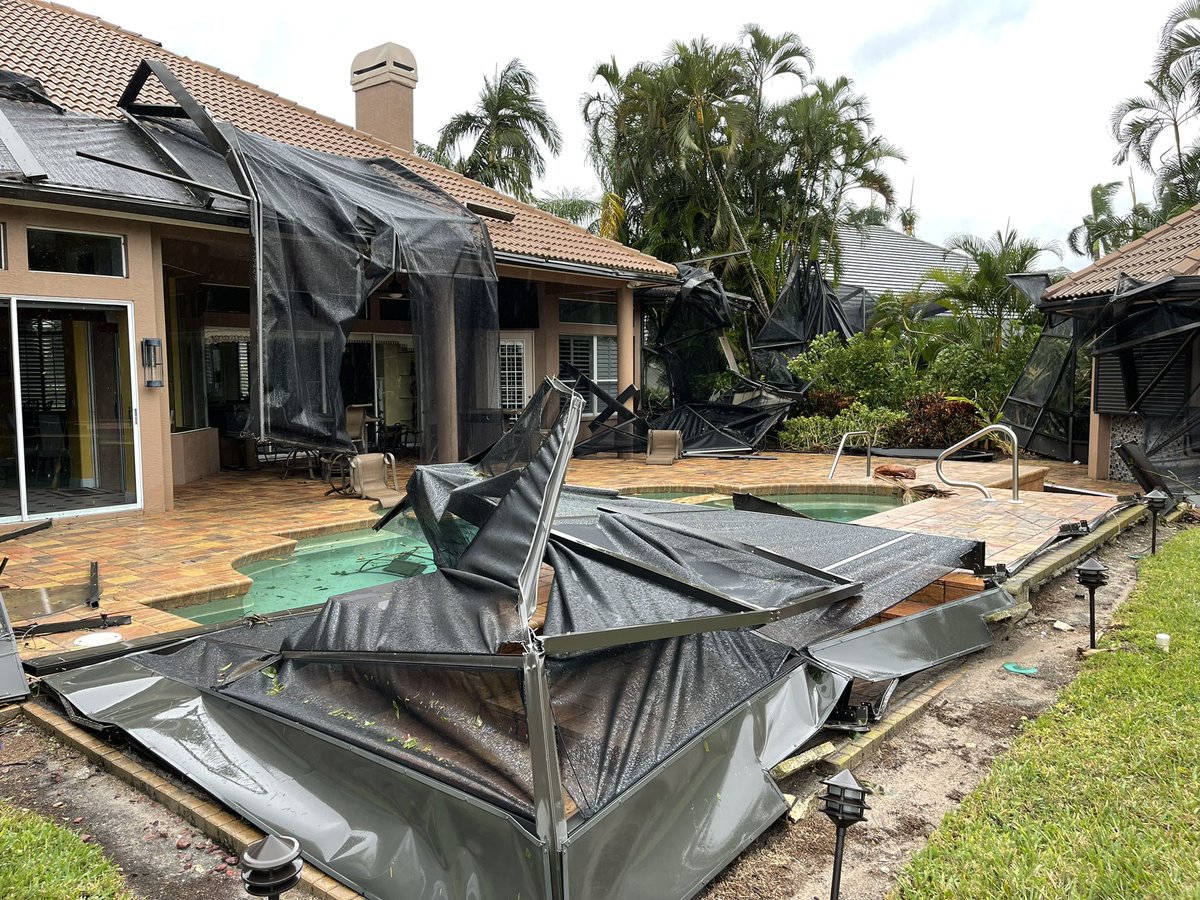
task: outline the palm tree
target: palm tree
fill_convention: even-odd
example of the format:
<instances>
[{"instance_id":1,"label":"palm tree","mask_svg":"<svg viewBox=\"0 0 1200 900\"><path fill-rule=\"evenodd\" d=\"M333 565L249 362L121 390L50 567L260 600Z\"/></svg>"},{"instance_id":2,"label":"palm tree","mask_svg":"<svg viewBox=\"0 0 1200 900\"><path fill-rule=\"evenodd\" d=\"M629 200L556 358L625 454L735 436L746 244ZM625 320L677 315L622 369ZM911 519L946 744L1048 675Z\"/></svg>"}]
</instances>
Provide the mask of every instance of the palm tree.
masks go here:
<instances>
[{"instance_id":1,"label":"palm tree","mask_svg":"<svg viewBox=\"0 0 1200 900\"><path fill-rule=\"evenodd\" d=\"M583 189L567 189L537 198L536 204L539 208L582 227L602 237L617 240L624 222L624 209L620 196L610 191L604 191L598 199Z\"/></svg>"},{"instance_id":2,"label":"palm tree","mask_svg":"<svg viewBox=\"0 0 1200 900\"><path fill-rule=\"evenodd\" d=\"M955 235L947 241L948 249L964 251L975 267L961 271L939 268L930 271L926 279L937 288L930 298L944 307L954 318L968 325L977 324L980 343L998 353L1002 349L1006 323L1027 318L1032 311L1032 302L1006 281L1006 275L1032 271L1043 254L1048 253L1061 257L1061 250L1056 242L1039 243L1035 240L1020 237L1014 229L1007 228L985 239L970 235Z\"/></svg>"},{"instance_id":3,"label":"palm tree","mask_svg":"<svg viewBox=\"0 0 1200 900\"><path fill-rule=\"evenodd\" d=\"M1132 155L1148 172L1155 172L1155 162L1161 164L1170 152L1169 148L1156 158L1153 150L1164 132L1170 133L1177 163L1183 165L1182 127L1200 112L1192 102L1191 90L1197 78L1197 69L1192 56L1180 58L1172 65L1145 82L1149 91L1147 95L1125 99L1114 108L1110 118L1111 131L1120 146L1113 163L1121 165Z\"/></svg>"},{"instance_id":4,"label":"palm tree","mask_svg":"<svg viewBox=\"0 0 1200 900\"><path fill-rule=\"evenodd\" d=\"M491 79L484 77L484 84L474 108L455 115L441 130L436 150L440 153L448 153L465 141L474 141L469 151L456 157L453 167L467 176L525 201L532 201L532 179L545 175L545 161L539 143L555 156L561 151L561 135L537 93L537 79L519 59L513 59Z\"/></svg>"},{"instance_id":5,"label":"palm tree","mask_svg":"<svg viewBox=\"0 0 1200 900\"><path fill-rule=\"evenodd\" d=\"M1093 185L1090 194L1091 212L1083 217L1083 221L1068 234L1067 243L1072 252L1081 256L1088 256L1094 261L1124 243L1125 222L1116 215L1113 205L1114 196L1123 184L1119 181Z\"/></svg>"}]
</instances>

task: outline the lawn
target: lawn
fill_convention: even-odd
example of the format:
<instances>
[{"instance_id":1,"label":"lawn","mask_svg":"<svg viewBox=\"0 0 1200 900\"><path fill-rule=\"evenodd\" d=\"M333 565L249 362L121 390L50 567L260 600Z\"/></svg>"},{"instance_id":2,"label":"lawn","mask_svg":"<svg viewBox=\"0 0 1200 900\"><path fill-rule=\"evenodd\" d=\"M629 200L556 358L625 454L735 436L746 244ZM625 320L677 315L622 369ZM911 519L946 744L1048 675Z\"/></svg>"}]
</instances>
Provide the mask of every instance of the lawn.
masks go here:
<instances>
[{"instance_id":1,"label":"lawn","mask_svg":"<svg viewBox=\"0 0 1200 900\"><path fill-rule=\"evenodd\" d=\"M0 802L0 897L10 900L123 900L130 898L121 875L96 844L86 843L75 833L37 814Z\"/></svg>"},{"instance_id":2,"label":"lawn","mask_svg":"<svg viewBox=\"0 0 1200 900\"><path fill-rule=\"evenodd\" d=\"M898 880L893 896L902 900L922 898L1200 898L1200 529L1189 530L1165 544L1158 557L1142 561L1135 593L1117 612L1117 626L1100 645L1115 650L1092 657L1055 705L1027 727L976 790L950 815ZM1156 632L1172 634L1169 655L1155 649Z\"/></svg>"}]
</instances>

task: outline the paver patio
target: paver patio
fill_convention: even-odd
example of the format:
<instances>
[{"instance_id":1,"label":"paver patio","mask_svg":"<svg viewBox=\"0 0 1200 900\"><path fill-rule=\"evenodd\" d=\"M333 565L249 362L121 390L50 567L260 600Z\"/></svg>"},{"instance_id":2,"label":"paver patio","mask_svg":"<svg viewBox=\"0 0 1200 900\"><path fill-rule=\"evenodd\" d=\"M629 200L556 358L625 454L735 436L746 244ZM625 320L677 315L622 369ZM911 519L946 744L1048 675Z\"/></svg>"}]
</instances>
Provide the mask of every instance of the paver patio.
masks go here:
<instances>
[{"instance_id":1,"label":"paver patio","mask_svg":"<svg viewBox=\"0 0 1200 900\"><path fill-rule=\"evenodd\" d=\"M377 518L373 503L324 494L326 484L294 477L282 480L269 468L254 472L226 472L177 489L175 510L162 514L58 520L51 528L6 542L0 550L11 559L1 581L10 588L48 588L85 581L90 560L100 564L104 612L133 615L134 623L119 630L128 639L194 627L194 623L171 612L170 608L238 595L249 589L250 579L234 570L235 565L290 552L296 539L369 527ZM1015 514L999 514L1010 503L985 504L965 489L958 496L899 508L863 521L874 524L986 539L992 557L1010 560L1036 545L1062 521L1095 516L1112 504L1104 498L1036 493L1042 480L1125 495L1136 487L1122 482L1090 482L1080 467L1038 460L1024 463L1021 477L1029 501ZM832 456L780 453L739 460L697 458L681 460L671 467L648 466L638 459L594 458L573 460L568 476L571 483L629 490L693 490L698 493L807 487L833 491L891 490L890 484L863 478L863 457L845 457L834 482L825 482ZM950 463L946 474L1002 488L1010 482L1010 464ZM73 648L78 632L26 640L21 652L29 658ZM934 483L933 466L927 460L887 460L917 467L919 483ZM61 620L95 614L90 609L58 614ZM411 464L398 472L401 482L407 479Z\"/></svg>"}]
</instances>

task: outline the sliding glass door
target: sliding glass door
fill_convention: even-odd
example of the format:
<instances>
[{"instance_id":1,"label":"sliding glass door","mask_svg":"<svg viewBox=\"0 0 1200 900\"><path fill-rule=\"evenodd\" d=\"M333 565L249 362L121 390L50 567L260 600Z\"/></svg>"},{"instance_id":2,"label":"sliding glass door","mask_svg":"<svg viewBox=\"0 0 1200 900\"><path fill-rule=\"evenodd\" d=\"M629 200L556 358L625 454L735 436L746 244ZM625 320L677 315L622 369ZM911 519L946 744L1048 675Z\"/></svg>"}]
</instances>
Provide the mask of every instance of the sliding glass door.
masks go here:
<instances>
[{"instance_id":1,"label":"sliding glass door","mask_svg":"<svg viewBox=\"0 0 1200 900\"><path fill-rule=\"evenodd\" d=\"M129 314L126 305L63 303L21 298L2 300L4 317L0 325L0 415L0 516L32 518L138 505L138 475Z\"/></svg>"}]
</instances>

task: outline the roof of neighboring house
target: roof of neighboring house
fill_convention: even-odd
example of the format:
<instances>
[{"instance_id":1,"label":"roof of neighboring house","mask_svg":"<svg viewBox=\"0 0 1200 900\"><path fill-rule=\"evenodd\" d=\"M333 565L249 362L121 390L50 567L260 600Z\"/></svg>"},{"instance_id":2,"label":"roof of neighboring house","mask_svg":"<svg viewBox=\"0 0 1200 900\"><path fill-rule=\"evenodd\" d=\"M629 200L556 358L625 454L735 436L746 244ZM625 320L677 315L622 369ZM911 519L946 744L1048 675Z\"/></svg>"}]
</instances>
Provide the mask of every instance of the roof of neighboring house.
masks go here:
<instances>
[{"instance_id":1,"label":"roof of neighboring house","mask_svg":"<svg viewBox=\"0 0 1200 900\"><path fill-rule=\"evenodd\" d=\"M0 0L0 67L39 78L51 99L68 109L116 119L116 103L142 58L161 59L214 117L280 141L333 154L355 157L390 156L442 188L461 203L475 203L514 214L511 221L483 217L497 253L580 264L621 272L675 277L675 267L574 225L211 66L168 51L158 43L78 11L41 0ZM174 102L152 79L141 95L142 102L168 104Z\"/></svg>"},{"instance_id":2,"label":"roof of neighboring house","mask_svg":"<svg viewBox=\"0 0 1200 900\"><path fill-rule=\"evenodd\" d=\"M1118 277L1122 273L1144 282L1154 281L1165 276L1200 274L1200 206L1196 206L1172 219L1141 237L1104 256L1099 260L1047 289L1042 298L1048 300L1059 300L1098 294L1109 294L1115 289Z\"/></svg>"},{"instance_id":3,"label":"roof of neighboring house","mask_svg":"<svg viewBox=\"0 0 1200 900\"><path fill-rule=\"evenodd\" d=\"M840 245L841 275L838 282L839 286L862 287L877 296L889 291L899 294L922 287L928 291L934 288L921 285L929 271L938 268L960 271L971 268L973 264L965 254L910 236L887 227L870 225L863 228L843 227L838 229Z\"/></svg>"}]
</instances>

